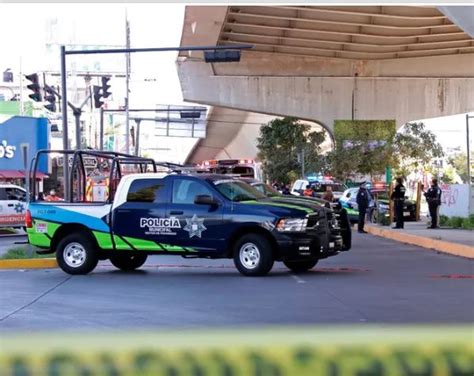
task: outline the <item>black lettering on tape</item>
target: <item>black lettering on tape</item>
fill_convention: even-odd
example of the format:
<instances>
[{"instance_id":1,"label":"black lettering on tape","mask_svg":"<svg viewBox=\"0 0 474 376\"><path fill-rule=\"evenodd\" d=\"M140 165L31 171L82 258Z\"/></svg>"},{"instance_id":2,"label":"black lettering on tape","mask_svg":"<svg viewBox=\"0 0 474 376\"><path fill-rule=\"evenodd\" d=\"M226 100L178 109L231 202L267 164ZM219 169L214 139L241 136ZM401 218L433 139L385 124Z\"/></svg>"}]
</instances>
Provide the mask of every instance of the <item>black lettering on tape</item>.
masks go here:
<instances>
[{"instance_id":1,"label":"black lettering on tape","mask_svg":"<svg viewBox=\"0 0 474 376\"><path fill-rule=\"evenodd\" d=\"M186 373L190 376L205 376L205 372L202 367L196 359L191 353L187 352L186 351L183 355L182 353L182 358L187 367L186 368L189 372Z\"/></svg>"},{"instance_id":2,"label":"black lettering on tape","mask_svg":"<svg viewBox=\"0 0 474 376\"><path fill-rule=\"evenodd\" d=\"M432 360L422 355L422 350L415 348L410 348L403 350L397 350L394 352L394 356L401 370L401 374L405 376L431 376L435 375Z\"/></svg>"},{"instance_id":3,"label":"black lettering on tape","mask_svg":"<svg viewBox=\"0 0 474 376\"><path fill-rule=\"evenodd\" d=\"M82 376L91 376L92 372L90 368L86 365L81 362L82 361L72 354L65 353L61 353L52 356L46 361L47 367L46 366L47 372L45 373L49 376L73 375ZM92 369L96 367L91 366Z\"/></svg>"},{"instance_id":4,"label":"black lettering on tape","mask_svg":"<svg viewBox=\"0 0 474 376\"><path fill-rule=\"evenodd\" d=\"M144 351L135 354L133 358L133 370L132 374L147 376L179 376L179 373L176 367L167 362L163 357L158 354L148 351Z\"/></svg>"},{"instance_id":5,"label":"black lettering on tape","mask_svg":"<svg viewBox=\"0 0 474 376\"><path fill-rule=\"evenodd\" d=\"M385 375L382 363L373 352L369 350L352 347L350 348L342 348L340 353L334 360L336 363L337 372L336 374L340 376L383 376Z\"/></svg>"},{"instance_id":6,"label":"black lettering on tape","mask_svg":"<svg viewBox=\"0 0 474 376\"><path fill-rule=\"evenodd\" d=\"M453 349L446 349L441 351L441 356L446 362L449 371L448 375L457 376L474 376L474 355L464 346L460 346Z\"/></svg>"},{"instance_id":7,"label":"black lettering on tape","mask_svg":"<svg viewBox=\"0 0 474 376\"><path fill-rule=\"evenodd\" d=\"M251 352L249 358L252 365L253 372L253 376L282 376L282 372L279 366L266 357L261 353L255 352Z\"/></svg>"},{"instance_id":8,"label":"black lettering on tape","mask_svg":"<svg viewBox=\"0 0 474 376\"><path fill-rule=\"evenodd\" d=\"M219 352L213 352L210 357L212 361L216 364L218 371L219 369L218 374L221 376L236 376L236 371L235 373L231 363L227 361L227 359Z\"/></svg>"},{"instance_id":9,"label":"black lettering on tape","mask_svg":"<svg viewBox=\"0 0 474 376\"><path fill-rule=\"evenodd\" d=\"M32 373L28 365L28 363L26 359L21 357L16 357L11 360L11 368L10 366L12 376L30 376L33 374Z\"/></svg>"},{"instance_id":10,"label":"black lettering on tape","mask_svg":"<svg viewBox=\"0 0 474 376\"><path fill-rule=\"evenodd\" d=\"M100 370L100 374L106 376L120 376L121 374L120 370L119 369L115 364L114 360L113 355L109 354L101 354L100 357L100 363L101 365Z\"/></svg>"}]
</instances>

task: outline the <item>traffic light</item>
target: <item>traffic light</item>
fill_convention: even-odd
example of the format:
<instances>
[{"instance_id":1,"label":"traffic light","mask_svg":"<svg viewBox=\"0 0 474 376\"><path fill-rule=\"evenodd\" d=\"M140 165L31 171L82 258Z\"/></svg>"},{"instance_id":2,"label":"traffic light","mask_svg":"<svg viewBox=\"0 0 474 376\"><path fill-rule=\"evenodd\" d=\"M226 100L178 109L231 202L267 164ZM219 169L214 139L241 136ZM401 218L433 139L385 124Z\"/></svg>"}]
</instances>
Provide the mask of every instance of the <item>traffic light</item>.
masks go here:
<instances>
[{"instance_id":1,"label":"traffic light","mask_svg":"<svg viewBox=\"0 0 474 376\"><path fill-rule=\"evenodd\" d=\"M111 94L111 92L107 91L110 89L111 85L107 84L110 79L109 77L101 77L102 85L102 97L104 98L108 98Z\"/></svg>"},{"instance_id":2,"label":"traffic light","mask_svg":"<svg viewBox=\"0 0 474 376\"><path fill-rule=\"evenodd\" d=\"M38 74L34 73L35 74L25 75L25 76L27 80L31 81L31 84L27 85L27 88L33 91L33 93L29 95L29 98L36 102L41 102L42 100L40 89L39 80Z\"/></svg>"},{"instance_id":3,"label":"traffic light","mask_svg":"<svg viewBox=\"0 0 474 376\"><path fill-rule=\"evenodd\" d=\"M216 50L214 51L204 51L204 55L205 61L206 63L229 62L239 62L240 60L240 50Z\"/></svg>"},{"instance_id":4,"label":"traffic light","mask_svg":"<svg viewBox=\"0 0 474 376\"><path fill-rule=\"evenodd\" d=\"M44 100L49 103L44 106L47 110L48 110L52 112L56 112L56 97L53 89L50 87L46 85L45 84L44 92L45 90Z\"/></svg>"},{"instance_id":5,"label":"traffic light","mask_svg":"<svg viewBox=\"0 0 474 376\"><path fill-rule=\"evenodd\" d=\"M94 85L93 88L94 107L97 108L101 108L104 103L105 102L101 101L102 97L102 92L101 94L102 88L103 87Z\"/></svg>"}]
</instances>

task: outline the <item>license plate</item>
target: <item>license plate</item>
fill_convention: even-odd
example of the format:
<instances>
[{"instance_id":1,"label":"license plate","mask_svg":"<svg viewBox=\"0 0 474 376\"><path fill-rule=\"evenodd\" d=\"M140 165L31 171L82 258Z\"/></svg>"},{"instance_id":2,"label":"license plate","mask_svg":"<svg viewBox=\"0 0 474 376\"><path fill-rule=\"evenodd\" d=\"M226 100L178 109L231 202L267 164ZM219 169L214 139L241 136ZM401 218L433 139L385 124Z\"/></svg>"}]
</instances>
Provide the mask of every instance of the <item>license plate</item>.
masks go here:
<instances>
[{"instance_id":1,"label":"license plate","mask_svg":"<svg viewBox=\"0 0 474 376\"><path fill-rule=\"evenodd\" d=\"M404 214L402 215L406 216L410 216L411 213L407 211L402 213Z\"/></svg>"}]
</instances>

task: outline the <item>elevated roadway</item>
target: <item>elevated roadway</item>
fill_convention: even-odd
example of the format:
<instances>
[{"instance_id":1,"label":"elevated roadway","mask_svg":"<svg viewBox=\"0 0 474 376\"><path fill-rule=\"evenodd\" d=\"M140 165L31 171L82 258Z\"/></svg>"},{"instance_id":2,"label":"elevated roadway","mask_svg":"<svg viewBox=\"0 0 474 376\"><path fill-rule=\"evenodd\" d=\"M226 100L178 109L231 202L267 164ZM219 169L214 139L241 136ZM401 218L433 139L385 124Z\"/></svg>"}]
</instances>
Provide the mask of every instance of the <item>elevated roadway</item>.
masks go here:
<instances>
[{"instance_id":1,"label":"elevated roadway","mask_svg":"<svg viewBox=\"0 0 474 376\"><path fill-rule=\"evenodd\" d=\"M388 6L240 6L188 6L186 10L181 45L226 45L253 44L254 49L243 52L240 63L206 64L200 52L182 52L178 58L178 69L184 100L223 108L273 116L293 116L319 123L331 132L336 119L368 120L379 119L394 119L399 127L408 121L463 113L474 110L474 41L472 37L474 7ZM215 152L217 156L231 142L244 146L246 139L237 137ZM210 132L206 144L218 144ZM190 159L200 152L200 142L191 154ZM240 130L234 129L235 136L244 134ZM226 110L221 110L221 119Z\"/></svg>"}]
</instances>

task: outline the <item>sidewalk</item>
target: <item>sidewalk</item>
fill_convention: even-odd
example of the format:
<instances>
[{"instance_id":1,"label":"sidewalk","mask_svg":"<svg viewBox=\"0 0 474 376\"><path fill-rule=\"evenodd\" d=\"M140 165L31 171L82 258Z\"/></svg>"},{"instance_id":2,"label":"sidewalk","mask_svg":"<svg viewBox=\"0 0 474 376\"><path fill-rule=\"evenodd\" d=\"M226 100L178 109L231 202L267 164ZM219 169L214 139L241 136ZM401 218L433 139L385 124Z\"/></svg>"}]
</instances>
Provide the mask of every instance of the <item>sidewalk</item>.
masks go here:
<instances>
[{"instance_id":1,"label":"sidewalk","mask_svg":"<svg viewBox=\"0 0 474 376\"><path fill-rule=\"evenodd\" d=\"M395 230L388 226L383 226L372 224L366 225L366 230L371 234L384 237L404 243L411 244L430 249L455 255L474 259L474 231L444 228L438 229L427 229L427 221L423 219L418 222L405 222L403 230Z\"/></svg>"}]
</instances>

